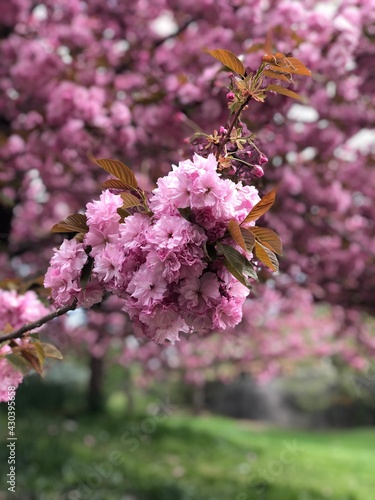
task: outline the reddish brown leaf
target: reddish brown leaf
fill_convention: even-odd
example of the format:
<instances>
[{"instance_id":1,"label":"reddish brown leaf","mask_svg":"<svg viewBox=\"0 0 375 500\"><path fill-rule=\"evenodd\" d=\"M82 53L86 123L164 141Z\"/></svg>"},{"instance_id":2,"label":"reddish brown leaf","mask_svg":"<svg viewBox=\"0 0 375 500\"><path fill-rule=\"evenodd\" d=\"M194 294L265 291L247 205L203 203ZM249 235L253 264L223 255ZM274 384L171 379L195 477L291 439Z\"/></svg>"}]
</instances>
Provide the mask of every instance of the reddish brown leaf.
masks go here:
<instances>
[{"instance_id":1,"label":"reddish brown leaf","mask_svg":"<svg viewBox=\"0 0 375 500\"><path fill-rule=\"evenodd\" d=\"M265 89L268 91L273 91L279 94L281 94L302 101L304 100L304 98L298 94L290 90L279 85L271 84Z\"/></svg>"},{"instance_id":2,"label":"reddish brown leaf","mask_svg":"<svg viewBox=\"0 0 375 500\"><path fill-rule=\"evenodd\" d=\"M263 245L258 241L256 241L255 244L255 249L256 257L268 267L272 270L276 272L280 271L279 270L279 265L277 259L275 255L270 249Z\"/></svg>"},{"instance_id":3,"label":"reddish brown leaf","mask_svg":"<svg viewBox=\"0 0 375 500\"><path fill-rule=\"evenodd\" d=\"M102 168L122 181L127 185L127 188L134 189L138 188L138 184L134 175L132 171L124 164L118 160L110 159L96 159L92 157L91 159Z\"/></svg>"},{"instance_id":4,"label":"reddish brown leaf","mask_svg":"<svg viewBox=\"0 0 375 500\"><path fill-rule=\"evenodd\" d=\"M88 232L88 227L86 222L87 220L85 215L81 214L72 214L62 221L54 225L51 230L52 232L59 233L71 232L78 233L84 233Z\"/></svg>"},{"instance_id":5,"label":"reddish brown leaf","mask_svg":"<svg viewBox=\"0 0 375 500\"><path fill-rule=\"evenodd\" d=\"M208 55L209 54L221 62L222 64L241 76L244 76L246 71L244 66L242 62L238 58L235 54L228 50L224 49L214 49L212 50L207 50Z\"/></svg>"},{"instance_id":6,"label":"reddish brown leaf","mask_svg":"<svg viewBox=\"0 0 375 500\"><path fill-rule=\"evenodd\" d=\"M245 243L240 227L235 220L231 220L228 224L228 229L234 241L245 251L247 251L246 243Z\"/></svg>"},{"instance_id":7,"label":"reddish brown leaf","mask_svg":"<svg viewBox=\"0 0 375 500\"><path fill-rule=\"evenodd\" d=\"M123 200L123 204L122 208L125 209L136 206L142 205L142 203L139 198L129 193L121 193L121 195L120 195Z\"/></svg>"},{"instance_id":8,"label":"reddish brown leaf","mask_svg":"<svg viewBox=\"0 0 375 500\"><path fill-rule=\"evenodd\" d=\"M256 204L242 223L245 223L254 221L268 211L272 206L275 200L276 190L272 190L272 191L268 193Z\"/></svg>"},{"instance_id":9,"label":"reddish brown leaf","mask_svg":"<svg viewBox=\"0 0 375 500\"><path fill-rule=\"evenodd\" d=\"M278 79L286 82L290 82L291 80L291 78L289 78L282 73L274 71L268 70L264 70L263 73L264 76L274 79Z\"/></svg>"},{"instance_id":10,"label":"reddish brown leaf","mask_svg":"<svg viewBox=\"0 0 375 500\"><path fill-rule=\"evenodd\" d=\"M109 179L103 183L103 188L106 189L120 189L124 190L125 189L129 189L129 185L124 182L118 179Z\"/></svg>"},{"instance_id":11,"label":"reddish brown leaf","mask_svg":"<svg viewBox=\"0 0 375 500\"><path fill-rule=\"evenodd\" d=\"M281 241L279 237L275 232L270 229L256 226L248 228L263 245L268 247L272 251L278 254L278 255L282 255L282 245Z\"/></svg>"},{"instance_id":12,"label":"reddish brown leaf","mask_svg":"<svg viewBox=\"0 0 375 500\"><path fill-rule=\"evenodd\" d=\"M240 229L244 240L246 245L246 247L248 252L252 252L255 244L255 238L253 234L246 228L241 227Z\"/></svg>"}]
</instances>

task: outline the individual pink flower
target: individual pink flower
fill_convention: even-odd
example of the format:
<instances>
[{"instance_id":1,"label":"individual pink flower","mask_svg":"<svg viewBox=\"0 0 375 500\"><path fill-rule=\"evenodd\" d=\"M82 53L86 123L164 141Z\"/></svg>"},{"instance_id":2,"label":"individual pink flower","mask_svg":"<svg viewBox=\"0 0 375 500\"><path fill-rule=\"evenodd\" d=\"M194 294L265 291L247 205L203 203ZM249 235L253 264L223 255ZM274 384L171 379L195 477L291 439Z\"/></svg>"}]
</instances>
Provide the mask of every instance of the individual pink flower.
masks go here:
<instances>
[{"instance_id":1,"label":"individual pink flower","mask_svg":"<svg viewBox=\"0 0 375 500\"><path fill-rule=\"evenodd\" d=\"M120 217L116 210L122 207L123 203L121 196L113 194L109 190L105 190L101 195L99 200L88 203L86 207L86 212L87 220L89 225L94 224L98 229L105 230L105 226L109 223L119 223Z\"/></svg>"},{"instance_id":2,"label":"individual pink flower","mask_svg":"<svg viewBox=\"0 0 375 500\"><path fill-rule=\"evenodd\" d=\"M90 255L94 257L101 251L104 249L107 243L115 243L118 239L119 226L117 222L109 222L108 224L102 225L90 224L89 230L85 235L84 240L84 244L91 247Z\"/></svg>"},{"instance_id":3,"label":"individual pink flower","mask_svg":"<svg viewBox=\"0 0 375 500\"><path fill-rule=\"evenodd\" d=\"M213 316L213 327L217 329L225 329L236 326L241 320L242 318L242 302L238 303L237 301L233 300L228 300L227 298L223 298L220 303L215 309Z\"/></svg>"},{"instance_id":4,"label":"individual pink flower","mask_svg":"<svg viewBox=\"0 0 375 500\"><path fill-rule=\"evenodd\" d=\"M74 240L64 240L59 249L55 250L55 253L51 259L50 264L44 279L44 286L51 289L51 295L56 305L61 306L71 304L81 290L81 286L79 282L82 270L88 258L85 252L84 245Z\"/></svg>"},{"instance_id":5,"label":"individual pink flower","mask_svg":"<svg viewBox=\"0 0 375 500\"><path fill-rule=\"evenodd\" d=\"M188 278L184 280L179 289L180 297L180 304L185 308L193 311L199 314L203 314L211 306L215 305L220 301L221 297L219 289L219 282L215 273L209 272L205 272L201 278Z\"/></svg>"},{"instance_id":6,"label":"individual pink flower","mask_svg":"<svg viewBox=\"0 0 375 500\"><path fill-rule=\"evenodd\" d=\"M162 300L163 296L167 289L167 284L165 280L160 278L160 275L152 272L144 263L134 275L127 289L128 293L134 298L138 300L139 306L140 308L149 306L153 302Z\"/></svg>"},{"instance_id":7,"label":"individual pink flower","mask_svg":"<svg viewBox=\"0 0 375 500\"><path fill-rule=\"evenodd\" d=\"M104 290L102 285L97 278L91 278L84 289L79 292L78 297L78 304L85 308L89 308L98 303L102 301Z\"/></svg>"},{"instance_id":8,"label":"individual pink flower","mask_svg":"<svg viewBox=\"0 0 375 500\"><path fill-rule=\"evenodd\" d=\"M168 304L159 303L152 308L141 312L139 316L140 322L138 326L141 329L142 333L152 340L157 343L164 343L168 341L173 343L179 340L179 333L186 332L190 330L180 315L176 304Z\"/></svg>"},{"instance_id":9,"label":"individual pink flower","mask_svg":"<svg viewBox=\"0 0 375 500\"><path fill-rule=\"evenodd\" d=\"M121 271L125 256L123 251L119 244L107 244L103 251L102 251L96 255L95 260L93 271L100 281L107 283L112 280L116 283L120 283L122 280L122 276Z\"/></svg>"},{"instance_id":10,"label":"individual pink flower","mask_svg":"<svg viewBox=\"0 0 375 500\"><path fill-rule=\"evenodd\" d=\"M122 224L121 223L119 228L120 238L120 243L125 250L135 250L142 246L146 244L146 232L150 226L150 219L148 216L141 214L137 213L127 217Z\"/></svg>"}]
</instances>

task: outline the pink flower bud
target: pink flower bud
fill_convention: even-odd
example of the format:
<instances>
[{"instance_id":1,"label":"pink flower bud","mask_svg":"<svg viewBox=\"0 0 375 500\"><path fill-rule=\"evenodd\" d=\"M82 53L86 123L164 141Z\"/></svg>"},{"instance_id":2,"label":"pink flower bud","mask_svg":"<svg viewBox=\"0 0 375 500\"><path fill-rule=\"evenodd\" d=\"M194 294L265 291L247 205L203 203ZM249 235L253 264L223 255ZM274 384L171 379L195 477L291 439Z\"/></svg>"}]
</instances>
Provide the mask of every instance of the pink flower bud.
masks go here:
<instances>
[{"instance_id":1,"label":"pink flower bud","mask_svg":"<svg viewBox=\"0 0 375 500\"><path fill-rule=\"evenodd\" d=\"M263 176L264 175L264 171L262 167L258 166L255 166L252 172L251 172L254 177L259 178Z\"/></svg>"}]
</instances>

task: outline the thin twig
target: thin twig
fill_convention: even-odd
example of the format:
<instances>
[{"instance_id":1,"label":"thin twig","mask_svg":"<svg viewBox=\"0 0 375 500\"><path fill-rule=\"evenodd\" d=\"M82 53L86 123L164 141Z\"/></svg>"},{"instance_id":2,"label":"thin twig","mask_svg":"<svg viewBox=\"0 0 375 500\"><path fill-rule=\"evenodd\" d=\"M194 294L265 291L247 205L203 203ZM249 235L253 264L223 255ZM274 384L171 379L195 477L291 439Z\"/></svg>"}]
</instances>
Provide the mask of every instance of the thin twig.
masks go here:
<instances>
[{"instance_id":1,"label":"thin twig","mask_svg":"<svg viewBox=\"0 0 375 500\"><path fill-rule=\"evenodd\" d=\"M155 49L162 45L163 44L168 40L174 38L178 36L189 27L189 25L198 20L196 19L198 18L192 18L188 20L182 25L182 26L178 28L178 30L163 38L156 41L154 44L153 48Z\"/></svg>"},{"instance_id":2,"label":"thin twig","mask_svg":"<svg viewBox=\"0 0 375 500\"><path fill-rule=\"evenodd\" d=\"M219 145L218 150L216 154L216 160L218 160L223 149L225 145L228 141L230 137L232 131L240 115L243 110L247 105L251 99L250 95L246 100L241 106L236 113L232 122L228 129L226 134L222 141Z\"/></svg>"},{"instance_id":3,"label":"thin twig","mask_svg":"<svg viewBox=\"0 0 375 500\"><path fill-rule=\"evenodd\" d=\"M57 317L61 316L67 313L68 311L75 310L77 306L77 299L75 299L73 303L55 311L33 322L26 324L17 330L14 331L0 337L0 343L5 341L23 337L25 333L35 329L52 320Z\"/></svg>"}]
</instances>

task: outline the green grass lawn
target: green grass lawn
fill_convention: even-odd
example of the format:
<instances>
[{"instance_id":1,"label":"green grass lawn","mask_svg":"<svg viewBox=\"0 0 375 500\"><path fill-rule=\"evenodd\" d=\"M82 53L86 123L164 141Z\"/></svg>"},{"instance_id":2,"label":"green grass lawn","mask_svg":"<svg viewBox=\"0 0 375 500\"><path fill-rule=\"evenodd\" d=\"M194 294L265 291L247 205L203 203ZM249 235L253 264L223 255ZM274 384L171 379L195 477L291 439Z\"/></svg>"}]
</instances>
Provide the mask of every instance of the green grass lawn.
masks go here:
<instances>
[{"instance_id":1,"label":"green grass lawn","mask_svg":"<svg viewBox=\"0 0 375 500\"><path fill-rule=\"evenodd\" d=\"M375 500L375 430L334 431L330 432L303 432L275 429L253 423L211 416L193 417L172 412L158 417L138 417L132 420L118 416L83 416L70 420L33 413L22 416L18 414L17 427L17 494L0 494L1 499L9 498L27 500L65 499L132 500L263 500ZM7 452L3 439L0 451L1 491L6 491L4 476L8 467L6 463ZM4 411L0 419L1 429L5 429Z\"/></svg>"}]
</instances>

